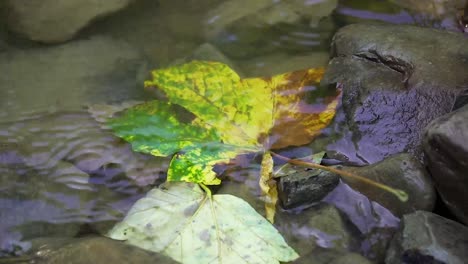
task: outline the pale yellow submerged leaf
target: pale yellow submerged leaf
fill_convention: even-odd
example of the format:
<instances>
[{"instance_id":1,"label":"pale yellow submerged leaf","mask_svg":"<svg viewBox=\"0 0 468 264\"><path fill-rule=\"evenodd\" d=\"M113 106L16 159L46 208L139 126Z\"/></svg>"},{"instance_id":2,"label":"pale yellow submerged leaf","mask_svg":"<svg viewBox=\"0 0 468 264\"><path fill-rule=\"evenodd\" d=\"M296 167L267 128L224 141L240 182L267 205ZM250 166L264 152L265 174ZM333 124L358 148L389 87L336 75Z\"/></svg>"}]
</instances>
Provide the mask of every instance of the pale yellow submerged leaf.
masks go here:
<instances>
[{"instance_id":1,"label":"pale yellow submerged leaf","mask_svg":"<svg viewBox=\"0 0 468 264\"><path fill-rule=\"evenodd\" d=\"M273 178L273 160L270 152L265 152L262 159L261 166L261 170L259 184L263 196L265 201L265 210L266 218L272 223L274 223L274 218L276 211L276 204L278 200L278 194L276 181Z\"/></svg>"},{"instance_id":2,"label":"pale yellow submerged leaf","mask_svg":"<svg viewBox=\"0 0 468 264\"><path fill-rule=\"evenodd\" d=\"M108 234L112 239L125 240L129 243L151 251L161 252L182 263L275 263L291 261L298 257L297 253L288 246L279 232L247 203L241 199L230 195L214 195L210 198L202 191L198 185L180 182L174 182L151 191L134 205L124 220L116 225Z\"/></svg>"}]
</instances>

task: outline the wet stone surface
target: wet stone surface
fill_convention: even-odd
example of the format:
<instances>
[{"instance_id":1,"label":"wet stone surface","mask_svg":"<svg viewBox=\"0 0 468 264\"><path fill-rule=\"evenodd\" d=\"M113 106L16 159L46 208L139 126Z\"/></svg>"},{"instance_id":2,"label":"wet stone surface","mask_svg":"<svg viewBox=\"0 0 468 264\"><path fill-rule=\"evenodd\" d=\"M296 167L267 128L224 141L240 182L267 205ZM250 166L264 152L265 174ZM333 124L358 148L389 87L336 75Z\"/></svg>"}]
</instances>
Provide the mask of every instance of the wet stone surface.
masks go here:
<instances>
[{"instance_id":1,"label":"wet stone surface","mask_svg":"<svg viewBox=\"0 0 468 264\"><path fill-rule=\"evenodd\" d=\"M402 201L395 195L378 187L365 183L361 181L345 177L344 181L348 183L351 187L365 195L370 199L377 202L389 210L395 215L400 217L404 214L413 212L417 210L424 210L431 211L434 207L436 195L432 180L421 163L410 154L402 153L387 158L380 162L370 165L362 167L343 167L343 169L356 175L364 177L402 191L406 192L408 199L407 201Z\"/></svg>"},{"instance_id":2,"label":"wet stone surface","mask_svg":"<svg viewBox=\"0 0 468 264\"><path fill-rule=\"evenodd\" d=\"M326 203L322 203L298 213L293 212L278 212L276 219L276 227L283 235L288 244L297 250L299 255L303 255L311 251L315 248L319 247L346 251L358 242L358 238L354 232L352 225L349 225L346 218L341 215L339 211L335 206Z\"/></svg>"},{"instance_id":3,"label":"wet stone surface","mask_svg":"<svg viewBox=\"0 0 468 264\"><path fill-rule=\"evenodd\" d=\"M317 248L307 254L302 256L298 259L291 263L298 264L371 264L372 262L363 256L356 253L351 253L343 251L336 250L323 248Z\"/></svg>"},{"instance_id":4,"label":"wet stone surface","mask_svg":"<svg viewBox=\"0 0 468 264\"><path fill-rule=\"evenodd\" d=\"M28 254L21 257L21 260L26 260L30 263L49 264L60 264L64 263L77 264L100 263L114 263L118 264L135 263L163 263L165 264L178 263L167 257L153 252L151 252L126 244L121 241L113 240L103 237L66 238L54 237L36 239L32 241L32 247ZM16 259L12 258L9 260L13 261Z\"/></svg>"},{"instance_id":5,"label":"wet stone surface","mask_svg":"<svg viewBox=\"0 0 468 264\"><path fill-rule=\"evenodd\" d=\"M139 88L138 74L140 69L145 65L145 60L137 50L125 42L106 37L98 36L89 39L77 41L57 46L23 50L15 49L0 54L0 71L4 74L0 75L0 86L5 87L0 92L0 117L2 121L19 119L26 112L53 112L58 110L81 109L85 104L98 103L108 103L144 97L143 89Z\"/></svg>"},{"instance_id":6,"label":"wet stone surface","mask_svg":"<svg viewBox=\"0 0 468 264\"><path fill-rule=\"evenodd\" d=\"M467 143L468 133L468 104L451 113L437 119L428 125L425 135L424 146L428 167L433 178L437 189L442 199L450 210L462 221L468 225L468 177L467 173L468 169L468 147Z\"/></svg>"},{"instance_id":7,"label":"wet stone surface","mask_svg":"<svg viewBox=\"0 0 468 264\"><path fill-rule=\"evenodd\" d=\"M400 231L395 235L388 250L385 262L387 264L413 263L416 264L430 263L439 264L460 264L465 263L468 258L468 228L461 224L429 212L419 211L411 214L405 215L402 219Z\"/></svg>"},{"instance_id":8,"label":"wet stone surface","mask_svg":"<svg viewBox=\"0 0 468 264\"><path fill-rule=\"evenodd\" d=\"M456 96L468 83L468 46L464 37L460 34L409 26L373 25L355 24L343 28L334 36L332 44L332 59L322 81L323 85L342 83L343 91L342 105L336 114L335 123L332 129L339 135L329 134L333 137L340 137L327 148L344 154L349 158L349 162L362 165L374 163L396 153L407 152L415 155L418 159L422 158L421 142L424 129L430 121L450 111Z\"/></svg>"},{"instance_id":9,"label":"wet stone surface","mask_svg":"<svg viewBox=\"0 0 468 264\"><path fill-rule=\"evenodd\" d=\"M337 186L339 182L339 176L335 174L331 174L323 171L294 166L285 165L288 166L288 173L279 177L278 188L279 198L283 207L283 208L290 209L296 207L306 207L318 202ZM286 170L284 167L282 171Z\"/></svg>"},{"instance_id":10,"label":"wet stone surface","mask_svg":"<svg viewBox=\"0 0 468 264\"><path fill-rule=\"evenodd\" d=\"M111 0L104 2L96 0L46 0L39 2L32 0L6 0L4 13L7 18L9 29L32 40L47 43L59 43L64 42L74 37L76 33L95 19L115 12L129 5L134 0Z\"/></svg>"},{"instance_id":11,"label":"wet stone surface","mask_svg":"<svg viewBox=\"0 0 468 264\"><path fill-rule=\"evenodd\" d=\"M207 12L205 23L205 36L225 53L233 58L246 59L280 50L294 52L315 49L324 49L328 44L328 40L336 29L332 20L324 18L334 10L338 1L332 0L305 2L301 0L279 1L262 0L253 2L247 0L237 1L230 0L222 3Z\"/></svg>"}]
</instances>

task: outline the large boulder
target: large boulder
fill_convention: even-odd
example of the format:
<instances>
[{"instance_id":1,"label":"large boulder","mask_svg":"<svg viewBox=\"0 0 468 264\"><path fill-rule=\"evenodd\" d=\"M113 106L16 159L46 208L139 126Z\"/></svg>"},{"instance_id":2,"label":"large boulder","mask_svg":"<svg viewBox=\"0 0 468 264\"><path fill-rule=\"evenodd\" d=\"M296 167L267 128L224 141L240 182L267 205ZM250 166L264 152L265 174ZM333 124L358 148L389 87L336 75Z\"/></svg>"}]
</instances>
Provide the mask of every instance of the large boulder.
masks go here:
<instances>
[{"instance_id":1,"label":"large boulder","mask_svg":"<svg viewBox=\"0 0 468 264\"><path fill-rule=\"evenodd\" d=\"M466 141L468 138L468 104L458 110L439 118L430 123L426 131L424 141L424 150L426 155L428 167L435 182L435 185L441 197L449 209L461 220L468 225L468 158L468 145Z\"/></svg>"},{"instance_id":2,"label":"large boulder","mask_svg":"<svg viewBox=\"0 0 468 264\"><path fill-rule=\"evenodd\" d=\"M427 124L434 119L449 112L453 105L455 96L460 92L461 88L468 86L468 47L466 38L462 34L412 26L379 25L354 24L343 28L334 36L332 44L332 59L322 82L323 86L342 82L343 91L342 106L337 113L334 124L331 128L335 133L336 140L328 148L346 156L349 163L362 165L374 163L396 153L408 152L422 160L422 150L421 146L423 131Z\"/></svg>"},{"instance_id":3,"label":"large boulder","mask_svg":"<svg viewBox=\"0 0 468 264\"><path fill-rule=\"evenodd\" d=\"M9 29L22 35L32 40L47 43L57 43L66 41L70 39L81 29L97 18L113 13L129 5L134 0L109 0L105 1L95 0L45 0L41 1L27 0L7 0L5 3L5 11L7 18Z\"/></svg>"},{"instance_id":4,"label":"large boulder","mask_svg":"<svg viewBox=\"0 0 468 264\"><path fill-rule=\"evenodd\" d=\"M468 258L468 228L458 223L429 212L419 211L403 216L399 232L395 235L387 252L385 264L398 264L402 263L415 264L460 264L465 263Z\"/></svg>"}]
</instances>

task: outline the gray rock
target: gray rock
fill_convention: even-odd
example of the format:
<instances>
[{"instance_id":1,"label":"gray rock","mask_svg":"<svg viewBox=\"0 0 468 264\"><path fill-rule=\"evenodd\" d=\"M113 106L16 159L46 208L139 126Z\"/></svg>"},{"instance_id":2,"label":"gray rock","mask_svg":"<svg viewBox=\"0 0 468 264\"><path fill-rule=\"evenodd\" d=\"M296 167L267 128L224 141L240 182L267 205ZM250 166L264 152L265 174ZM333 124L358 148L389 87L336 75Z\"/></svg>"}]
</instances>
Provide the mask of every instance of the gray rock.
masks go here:
<instances>
[{"instance_id":1,"label":"gray rock","mask_svg":"<svg viewBox=\"0 0 468 264\"><path fill-rule=\"evenodd\" d=\"M427 160L427 165L434 180L436 188L448 208L461 220L468 225L468 177L467 173L468 169L468 146L467 142L468 136L468 104L458 110L439 118L430 123L426 130L424 141L424 149Z\"/></svg>"},{"instance_id":2,"label":"gray rock","mask_svg":"<svg viewBox=\"0 0 468 264\"><path fill-rule=\"evenodd\" d=\"M403 191L408 195L408 201L401 201L398 197L391 193L382 189L359 180L343 177L343 180L348 183L351 187L388 209L395 215L399 217L417 210L425 210L430 211L434 208L436 196L432 181L422 164L411 155L404 153L389 157L382 161L368 166L360 167L343 167L344 170L352 173Z\"/></svg>"},{"instance_id":3,"label":"gray rock","mask_svg":"<svg viewBox=\"0 0 468 264\"><path fill-rule=\"evenodd\" d=\"M47 43L57 43L64 42L74 37L78 31L97 18L113 13L124 8L130 4L133 0L109 0L104 2L97 0L81 0L76 1L70 0L46 0L38 2L33 0L6 0L5 7L9 29L27 37L32 40Z\"/></svg>"},{"instance_id":4,"label":"gray rock","mask_svg":"<svg viewBox=\"0 0 468 264\"><path fill-rule=\"evenodd\" d=\"M288 167L288 172L279 178L278 189L279 198L283 207L288 209L296 207L306 207L319 202L323 198L339 184L339 175L327 173L323 171L313 169L301 168L294 166L284 165ZM285 170L283 166L282 171Z\"/></svg>"},{"instance_id":5,"label":"gray rock","mask_svg":"<svg viewBox=\"0 0 468 264\"><path fill-rule=\"evenodd\" d=\"M317 248L307 254L302 256L298 259L291 263L298 264L371 264L372 262L364 257L358 254L341 251L322 248Z\"/></svg>"},{"instance_id":6,"label":"gray rock","mask_svg":"<svg viewBox=\"0 0 468 264\"><path fill-rule=\"evenodd\" d=\"M345 251L352 245L358 242L358 237L353 234L347 223L347 219L341 215L339 210L333 205L322 203L299 213L279 211L277 214L275 225L288 243L292 247L297 251L299 255L304 255L317 248L323 248L332 249L340 251Z\"/></svg>"},{"instance_id":7,"label":"gray rock","mask_svg":"<svg viewBox=\"0 0 468 264\"><path fill-rule=\"evenodd\" d=\"M332 59L322 82L323 86L342 82L343 91L342 106L337 112L333 128L338 139L327 148L347 155L350 163L361 164L371 164L397 153L408 152L421 159L422 150L421 145L423 130L430 121L450 111L456 94L464 87L468 86L468 46L464 37L460 34L411 26L377 25L356 24L342 28L334 37L332 47Z\"/></svg>"},{"instance_id":8,"label":"gray rock","mask_svg":"<svg viewBox=\"0 0 468 264\"><path fill-rule=\"evenodd\" d=\"M328 64L329 58L329 54L326 52L310 52L298 55L294 55L283 52L277 52L265 55L266 56L256 56L253 58L243 61L238 65L242 67L244 72L248 73L248 77L254 77L271 76L288 72L309 68L324 67Z\"/></svg>"},{"instance_id":9,"label":"gray rock","mask_svg":"<svg viewBox=\"0 0 468 264\"><path fill-rule=\"evenodd\" d=\"M114 263L118 264L135 263L178 263L168 257L157 253L151 252L126 244L122 241L118 241L103 237L86 237L77 239L63 238L39 238L32 241L33 246L28 256L23 256L22 259L29 258L29 261L35 263L59 264L64 263L77 264L100 263Z\"/></svg>"},{"instance_id":10,"label":"gray rock","mask_svg":"<svg viewBox=\"0 0 468 264\"><path fill-rule=\"evenodd\" d=\"M354 246L359 248L361 253L367 257L371 258L379 263L384 259L387 246L391 238L398 228L399 223L399 219L393 215L390 211L376 202L371 200L367 197L349 187L346 183L341 182L323 201L333 205L340 210L359 231L361 235L362 239L359 244L355 243Z\"/></svg>"},{"instance_id":11,"label":"gray rock","mask_svg":"<svg viewBox=\"0 0 468 264\"><path fill-rule=\"evenodd\" d=\"M400 230L394 237L388 250L385 262L387 264L398 264L402 263L415 264L423 263L444 264L460 264L465 263L468 258L468 228L458 223L429 212L419 211L404 216L402 222Z\"/></svg>"},{"instance_id":12,"label":"gray rock","mask_svg":"<svg viewBox=\"0 0 468 264\"><path fill-rule=\"evenodd\" d=\"M331 264L371 264L372 262L366 258L361 255L354 253L349 253L341 256L332 260L330 263Z\"/></svg>"},{"instance_id":13,"label":"gray rock","mask_svg":"<svg viewBox=\"0 0 468 264\"><path fill-rule=\"evenodd\" d=\"M307 3L302 0L278 1L263 0L254 2L246 0L233 0L223 2L219 6L208 12L205 26L207 38L229 56L243 59L280 49L281 50L308 51L312 48L328 46L327 41L331 36L335 26L332 20L320 20L333 11L337 4L337 0L312 1Z\"/></svg>"},{"instance_id":14,"label":"gray rock","mask_svg":"<svg viewBox=\"0 0 468 264\"><path fill-rule=\"evenodd\" d=\"M173 62L172 65L186 63L195 60L211 61L215 61L223 63L227 65L236 72L239 76L243 77L244 75L239 67L212 44L207 42L201 45L195 49L191 55L185 58L179 59Z\"/></svg>"},{"instance_id":15,"label":"gray rock","mask_svg":"<svg viewBox=\"0 0 468 264\"><path fill-rule=\"evenodd\" d=\"M139 52L124 42L104 37L94 37L88 40L83 40L58 46L37 48L26 50L12 50L0 54L0 71L4 74L0 75L0 86L5 88L0 90L0 120L16 120L23 112L52 111L63 109L81 109L83 105L91 103L120 101L144 97L142 85L137 83L139 69L146 63Z\"/></svg>"}]
</instances>

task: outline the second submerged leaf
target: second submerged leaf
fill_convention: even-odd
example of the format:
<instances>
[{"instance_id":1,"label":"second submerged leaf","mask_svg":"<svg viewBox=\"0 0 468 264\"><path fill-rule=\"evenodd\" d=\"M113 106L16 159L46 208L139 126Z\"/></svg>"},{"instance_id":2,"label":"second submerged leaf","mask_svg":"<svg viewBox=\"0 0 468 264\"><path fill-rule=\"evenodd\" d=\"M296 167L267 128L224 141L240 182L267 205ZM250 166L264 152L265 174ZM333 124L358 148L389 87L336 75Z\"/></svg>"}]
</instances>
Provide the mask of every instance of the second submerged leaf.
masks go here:
<instances>
[{"instance_id":1,"label":"second submerged leaf","mask_svg":"<svg viewBox=\"0 0 468 264\"><path fill-rule=\"evenodd\" d=\"M292 261L298 257L297 253L287 245L280 233L267 221L243 200L231 195L217 195L209 196L203 192L198 185L183 183L167 183L162 187L153 189L146 196L135 203L124 220L116 225L108 234L113 239L124 240L129 243L151 251L161 252L182 263L258 263L271 264Z\"/></svg>"}]
</instances>

